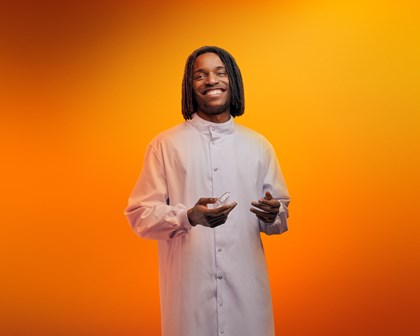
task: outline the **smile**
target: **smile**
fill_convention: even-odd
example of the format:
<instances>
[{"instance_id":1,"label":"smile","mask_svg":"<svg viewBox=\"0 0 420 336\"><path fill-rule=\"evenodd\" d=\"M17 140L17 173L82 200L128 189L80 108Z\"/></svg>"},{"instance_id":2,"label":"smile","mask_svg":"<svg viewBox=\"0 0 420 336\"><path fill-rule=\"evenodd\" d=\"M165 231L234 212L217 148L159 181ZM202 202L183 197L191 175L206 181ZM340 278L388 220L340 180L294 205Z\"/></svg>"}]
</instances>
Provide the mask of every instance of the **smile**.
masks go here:
<instances>
[{"instance_id":1,"label":"smile","mask_svg":"<svg viewBox=\"0 0 420 336\"><path fill-rule=\"evenodd\" d=\"M207 91L206 90L205 95L207 95L214 96L219 95L223 93L223 90L219 89L212 89Z\"/></svg>"}]
</instances>

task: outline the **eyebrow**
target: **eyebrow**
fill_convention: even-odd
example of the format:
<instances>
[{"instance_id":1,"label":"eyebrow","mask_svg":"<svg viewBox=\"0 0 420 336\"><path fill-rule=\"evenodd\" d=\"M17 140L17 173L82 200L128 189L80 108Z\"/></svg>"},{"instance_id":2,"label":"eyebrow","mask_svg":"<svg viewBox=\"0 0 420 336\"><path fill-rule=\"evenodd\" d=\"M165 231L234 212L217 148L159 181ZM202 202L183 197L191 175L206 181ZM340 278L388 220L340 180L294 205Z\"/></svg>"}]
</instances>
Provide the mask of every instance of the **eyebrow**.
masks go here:
<instances>
[{"instance_id":1,"label":"eyebrow","mask_svg":"<svg viewBox=\"0 0 420 336\"><path fill-rule=\"evenodd\" d=\"M205 72L204 69L201 68L193 72L194 74L198 72ZM225 69L225 66L218 66L217 65L216 70Z\"/></svg>"}]
</instances>

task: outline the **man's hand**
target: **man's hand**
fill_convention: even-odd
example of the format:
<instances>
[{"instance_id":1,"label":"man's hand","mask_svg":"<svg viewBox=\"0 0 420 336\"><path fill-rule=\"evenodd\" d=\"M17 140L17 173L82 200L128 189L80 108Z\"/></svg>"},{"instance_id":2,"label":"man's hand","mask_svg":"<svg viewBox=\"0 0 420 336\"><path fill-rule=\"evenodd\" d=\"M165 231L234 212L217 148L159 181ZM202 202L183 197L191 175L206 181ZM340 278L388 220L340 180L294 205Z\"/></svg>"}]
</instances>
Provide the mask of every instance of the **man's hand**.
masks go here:
<instances>
[{"instance_id":1,"label":"man's hand","mask_svg":"<svg viewBox=\"0 0 420 336\"><path fill-rule=\"evenodd\" d=\"M207 204L214 204L217 200L217 198L200 198L193 208L189 209L187 213L189 222L194 226L199 224L204 226L213 228L225 223L229 214L237 204L236 202L231 204L221 206L221 207L211 209L207 207Z\"/></svg>"},{"instance_id":2,"label":"man's hand","mask_svg":"<svg viewBox=\"0 0 420 336\"><path fill-rule=\"evenodd\" d=\"M250 211L254 213L258 218L260 220L266 223L273 223L278 215L280 206L280 202L273 198L270 192L267 191L264 198L257 201L256 203L255 201L250 204L256 208L250 208Z\"/></svg>"}]
</instances>

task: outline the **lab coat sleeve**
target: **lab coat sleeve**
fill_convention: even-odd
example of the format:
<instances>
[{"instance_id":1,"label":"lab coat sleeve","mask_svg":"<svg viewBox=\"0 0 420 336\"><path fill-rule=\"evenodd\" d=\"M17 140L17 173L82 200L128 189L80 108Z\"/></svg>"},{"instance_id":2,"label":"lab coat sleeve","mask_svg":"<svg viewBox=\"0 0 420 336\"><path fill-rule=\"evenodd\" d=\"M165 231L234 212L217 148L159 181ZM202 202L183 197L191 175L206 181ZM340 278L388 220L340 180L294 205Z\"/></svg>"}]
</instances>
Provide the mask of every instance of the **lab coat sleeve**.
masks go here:
<instances>
[{"instance_id":1,"label":"lab coat sleeve","mask_svg":"<svg viewBox=\"0 0 420 336\"><path fill-rule=\"evenodd\" d=\"M289 218L288 207L290 200L288 190L286 185L274 150L271 144L267 144L266 157L266 165L263 189L263 196L268 190L272 195L276 199L280 202L280 207L278 215L273 223L266 223L260 220L259 219L260 231L268 235L279 234L288 231L288 216Z\"/></svg>"},{"instance_id":2,"label":"lab coat sleeve","mask_svg":"<svg viewBox=\"0 0 420 336\"><path fill-rule=\"evenodd\" d=\"M169 205L169 197L167 189L166 176L163 161L157 150L150 144L147 149L141 174L129 198L128 205L124 212L134 232L141 237L148 239L165 240L183 235L188 234L192 227L187 216L187 209L183 204Z\"/></svg>"}]
</instances>

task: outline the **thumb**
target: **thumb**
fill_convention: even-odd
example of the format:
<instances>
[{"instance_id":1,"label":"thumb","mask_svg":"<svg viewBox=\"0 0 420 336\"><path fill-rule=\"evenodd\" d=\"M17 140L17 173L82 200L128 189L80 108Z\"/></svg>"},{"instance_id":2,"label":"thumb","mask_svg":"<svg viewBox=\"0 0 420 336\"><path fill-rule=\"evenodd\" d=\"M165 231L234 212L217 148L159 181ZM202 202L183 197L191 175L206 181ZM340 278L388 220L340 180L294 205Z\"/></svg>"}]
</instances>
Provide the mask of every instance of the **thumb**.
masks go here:
<instances>
[{"instance_id":1,"label":"thumb","mask_svg":"<svg viewBox=\"0 0 420 336\"><path fill-rule=\"evenodd\" d=\"M217 198L200 198L197 203L198 204L203 205L212 204L216 202L217 200Z\"/></svg>"},{"instance_id":2,"label":"thumb","mask_svg":"<svg viewBox=\"0 0 420 336\"><path fill-rule=\"evenodd\" d=\"M267 200L271 200L273 198L270 192L268 191L266 191L264 199L265 198Z\"/></svg>"}]
</instances>

